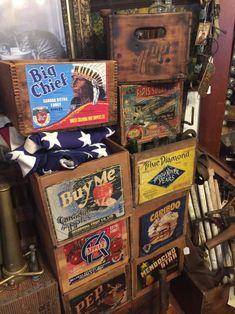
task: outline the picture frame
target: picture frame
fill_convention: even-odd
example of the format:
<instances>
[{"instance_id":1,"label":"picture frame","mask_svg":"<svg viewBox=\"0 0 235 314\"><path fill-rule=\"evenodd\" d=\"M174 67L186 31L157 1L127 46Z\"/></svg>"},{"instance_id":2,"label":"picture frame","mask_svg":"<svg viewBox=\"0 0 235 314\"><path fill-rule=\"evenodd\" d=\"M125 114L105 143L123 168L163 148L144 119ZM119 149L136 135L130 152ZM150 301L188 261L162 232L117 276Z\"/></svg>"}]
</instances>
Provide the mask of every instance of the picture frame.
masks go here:
<instances>
[{"instance_id":1,"label":"picture frame","mask_svg":"<svg viewBox=\"0 0 235 314\"><path fill-rule=\"evenodd\" d=\"M66 43L67 47L68 55L71 58L93 58L93 48L92 37L93 35L91 19L90 0L60 0L61 2L62 13L64 26Z\"/></svg>"},{"instance_id":2,"label":"picture frame","mask_svg":"<svg viewBox=\"0 0 235 314\"><path fill-rule=\"evenodd\" d=\"M46 4L46 0L39 0L29 1L23 0L19 1L15 0L9 1L1 1L0 6L0 60L38 59L62 59L67 58L72 59L79 58L86 59L92 56L92 34L90 18L90 0L52 0Z\"/></svg>"}]
</instances>

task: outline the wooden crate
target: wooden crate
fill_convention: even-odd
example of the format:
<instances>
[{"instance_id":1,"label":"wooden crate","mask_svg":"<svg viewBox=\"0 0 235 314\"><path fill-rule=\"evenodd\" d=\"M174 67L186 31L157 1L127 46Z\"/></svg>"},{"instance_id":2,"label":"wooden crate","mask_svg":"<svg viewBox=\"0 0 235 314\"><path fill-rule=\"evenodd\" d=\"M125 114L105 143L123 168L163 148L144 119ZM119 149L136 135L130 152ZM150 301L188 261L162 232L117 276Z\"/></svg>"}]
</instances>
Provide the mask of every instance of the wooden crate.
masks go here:
<instances>
[{"instance_id":1,"label":"wooden crate","mask_svg":"<svg viewBox=\"0 0 235 314\"><path fill-rule=\"evenodd\" d=\"M183 249L185 246L185 237L181 236L180 238L159 249L159 250L148 256L137 258L132 260L132 291L134 299L147 293L154 290L159 284L158 269L165 269L167 272L167 282L175 278L181 274L183 267L184 256L183 253Z\"/></svg>"},{"instance_id":2,"label":"wooden crate","mask_svg":"<svg viewBox=\"0 0 235 314\"><path fill-rule=\"evenodd\" d=\"M43 264L44 271L45 271L38 281L34 281L30 278L26 279L20 283L18 287L9 290L1 291L0 296L0 314L11 314L15 313L22 314L28 313L39 314L61 314L61 308L59 296L58 284L57 282L47 268Z\"/></svg>"},{"instance_id":3,"label":"wooden crate","mask_svg":"<svg viewBox=\"0 0 235 314\"><path fill-rule=\"evenodd\" d=\"M61 292L64 294L72 290L82 286L91 280L103 275L108 272L112 272L117 267L127 264L129 261L130 252L129 245L129 222L127 218L116 221L89 233L75 238L65 245L58 247L54 247L42 223L38 222L38 229L41 245L47 256L48 261L59 283Z\"/></svg>"},{"instance_id":4,"label":"wooden crate","mask_svg":"<svg viewBox=\"0 0 235 314\"><path fill-rule=\"evenodd\" d=\"M114 270L110 273L107 273L100 277L97 277L95 281L91 281L86 284L82 287L72 290L62 296L65 312L67 314L77 313L82 314L94 312L98 314L103 314L112 312L122 310L127 303L130 299L131 295L131 291L130 270L127 264L126 266L121 267Z\"/></svg>"},{"instance_id":5,"label":"wooden crate","mask_svg":"<svg viewBox=\"0 0 235 314\"><path fill-rule=\"evenodd\" d=\"M157 137L158 138L175 135L180 132L182 106L183 80L176 81L178 82L148 84L146 85L119 85L120 123L121 124L119 137L122 145L127 145L129 139L136 139L138 143L142 143L150 141Z\"/></svg>"},{"instance_id":6,"label":"wooden crate","mask_svg":"<svg viewBox=\"0 0 235 314\"><path fill-rule=\"evenodd\" d=\"M32 60L22 61L0 61L0 68L1 75L0 80L1 95L0 96L1 106L4 112L22 135L26 136L36 132L69 129L82 126L84 127L116 124L117 118L117 65L116 61L82 61L62 59L60 60L42 60L38 61ZM73 90L75 77L80 79L83 85L80 88L75 99ZM81 101L82 97L86 97L86 101ZM95 94L98 96L98 100L94 99ZM97 83L92 85L92 79ZM89 97L87 94L89 89Z\"/></svg>"},{"instance_id":7,"label":"wooden crate","mask_svg":"<svg viewBox=\"0 0 235 314\"><path fill-rule=\"evenodd\" d=\"M141 256L145 256L153 253L160 248L175 240L186 233L188 213L188 203L189 191L173 193L170 196L157 199L135 208L131 217L131 236L132 240L131 253L132 258L136 258Z\"/></svg>"},{"instance_id":8,"label":"wooden crate","mask_svg":"<svg viewBox=\"0 0 235 314\"><path fill-rule=\"evenodd\" d=\"M111 59L117 60L118 64L118 82L135 82L169 80L175 80L186 77L186 72L188 61L189 48L191 25L191 12L177 12L175 13L145 14L121 15L109 15L104 18L105 32L107 40L107 47Z\"/></svg>"},{"instance_id":9,"label":"wooden crate","mask_svg":"<svg viewBox=\"0 0 235 314\"><path fill-rule=\"evenodd\" d=\"M147 150L139 153L135 153L131 155L131 159L133 186L134 205L136 206L168 194L171 193L188 189L192 185L194 177L195 164L196 142L196 138L191 138L163 146Z\"/></svg>"},{"instance_id":10,"label":"wooden crate","mask_svg":"<svg viewBox=\"0 0 235 314\"><path fill-rule=\"evenodd\" d=\"M54 245L59 246L69 242L74 237L113 221L116 219L127 216L132 208L130 164L128 151L111 140L107 140L107 144L112 152L109 156L99 159L90 161L82 164L74 170L59 171L49 175L40 176L34 173L31 179L31 183L38 209L38 213L42 222L46 227Z\"/></svg>"}]
</instances>

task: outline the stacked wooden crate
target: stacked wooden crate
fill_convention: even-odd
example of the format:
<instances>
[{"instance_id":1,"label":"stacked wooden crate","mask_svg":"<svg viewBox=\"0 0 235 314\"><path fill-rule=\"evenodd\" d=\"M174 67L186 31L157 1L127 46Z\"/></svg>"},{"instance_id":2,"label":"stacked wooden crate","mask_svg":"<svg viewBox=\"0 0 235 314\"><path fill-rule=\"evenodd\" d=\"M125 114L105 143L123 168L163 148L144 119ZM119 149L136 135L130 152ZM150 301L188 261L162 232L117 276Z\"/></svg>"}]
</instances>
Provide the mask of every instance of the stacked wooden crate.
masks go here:
<instances>
[{"instance_id":1,"label":"stacked wooden crate","mask_svg":"<svg viewBox=\"0 0 235 314\"><path fill-rule=\"evenodd\" d=\"M6 114L23 135L45 131L49 132L75 128L118 124L117 141L106 139L111 155L97 160L89 161L72 170L64 170L41 176L35 174L31 176L31 185L37 205L36 220L42 249L45 253L59 284L65 313L85 313L93 311L101 313L118 311L123 314L133 310L135 301L155 289L159 282L159 270L166 270L168 281L180 274L183 266L183 252L187 220L188 191L193 181L196 144L195 138L177 139L181 129L183 89L187 62L191 18L191 14L187 12L168 13L141 15L105 15L106 37L110 38L109 49L111 59L117 60L118 72L116 72L116 61L101 61L96 63L103 69L106 82L107 98L103 101L100 114L92 103L82 115L81 107L70 112L68 99L72 96L71 87L71 69L91 67L94 75L96 61L60 61L0 62L0 71L4 74L0 79L0 86ZM54 88L60 90L60 95L43 96L41 105L30 95L30 88L38 97L40 93L54 92ZM130 154L126 148L134 139L144 150ZM149 148L149 143L156 140L164 145ZM60 89L68 82L69 97ZM117 93L119 89L119 106L120 120L117 119ZM61 112L58 116L55 109L57 105Z\"/></svg>"},{"instance_id":2,"label":"stacked wooden crate","mask_svg":"<svg viewBox=\"0 0 235 314\"><path fill-rule=\"evenodd\" d=\"M181 137L182 127L182 110L184 82L186 77L186 69L190 36L191 16L190 12L176 12L145 14L114 14L104 9L103 14L108 51L110 58L117 60L118 66L119 107L120 121L118 136L119 143L130 150L133 194L133 211L131 217L131 257L132 279L132 298L136 301L156 288L159 284L160 270L165 270L167 274L167 282L179 275L183 268L186 227L187 223L189 190L194 178L196 139Z\"/></svg>"},{"instance_id":3,"label":"stacked wooden crate","mask_svg":"<svg viewBox=\"0 0 235 314\"><path fill-rule=\"evenodd\" d=\"M44 253L59 284L62 300L66 313L84 313L89 309L96 308L101 313L110 309L115 309L126 303L130 298L131 293L129 264L130 256L130 244L129 219L132 209L132 196L129 152L127 150L110 139L105 140L110 153L107 157L89 161L72 170L64 170L41 176L35 173L30 178L31 186L37 206L35 220L41 245L41 252ZM79 127L87 128L115 124L117 120L117 74L115 61L69 61L39 60L41 61L4 62L0 63L1 72L4 73L4 80L0 78L0 85L5 112L24 137L33 133L54 131L73 130ZM73 94L72 87L73 81L71 77L72 70L79 72L83 78L89 77L100 85L102 78L104 84L106 95L102 101L77 106L73 111L70 107ZM93 85L94 90L98 87ZM99 71L103 73L98 75ZM56 108L61 110L52 110Z\"/></svg>"}]
</instances>

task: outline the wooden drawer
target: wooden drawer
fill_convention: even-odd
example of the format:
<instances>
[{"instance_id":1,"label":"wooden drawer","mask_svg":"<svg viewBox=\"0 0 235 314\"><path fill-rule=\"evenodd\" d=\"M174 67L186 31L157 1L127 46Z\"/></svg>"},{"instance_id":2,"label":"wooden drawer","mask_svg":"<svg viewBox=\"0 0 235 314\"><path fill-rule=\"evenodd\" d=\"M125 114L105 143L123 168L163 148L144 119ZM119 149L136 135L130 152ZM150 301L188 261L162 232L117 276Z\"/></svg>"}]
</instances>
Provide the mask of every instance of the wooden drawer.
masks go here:
<instances>
[{"instance_id":1,"label":"wooden drawer","mask_svg":"<svg viewBox=\"0 0 235 314\"><path fill-rule=\"evenodd\" d=\"M129 222L127 218L119 220L89 233L75 238L66 244L57 248L51 243L50 238L42 223L38 222L38 231L41 245L53 270L53 271L59 282L61 293L66 293L78 287L81 287L88 282L95 279L100 276L112 271L118 267L129 263L130 248L129 247Z\"/></svg>"},{"instance_id":2,"label":"wooden drawer","mask_svg":"<svg viewBox=\"0 0 235 314\"><path fill-rule=\"evenodd\" d=\"M134 206L140 205L144 203L171 193L188 189L192 185L194 177L196 145L196 138L191 138L163 146L147 150L139 153L135 153L131 155L131 159L133 186Z\"/></svg>"},{"instance_id":3,"label":"wooden drawer","mask_svg":"<svg viewBox=\"0 0 235 314\"><path fill-rule=\"evenodd\" d=\"M179 276L183 268L183 259L184 261L183 249L185 246L185 237L183 236L172 243L164 246L154 253L148 256L137 258L132 261L132 285L133 298L141 296L149 292L154 290L159 284L159 277L158 270L163 269L167 270L167 282Z\"/></svg>"},{"instance_id":4,"label":"wooden drawer","mask_svg":"<svg viewBox=\"0 0 235 314\"><path fill-rule=\"evenodd\" d=\"M120 85L119 88L120 112L120 122L121 124L119 138L123 146L127 145L129 139L136 139L140 143L148 142L156 138L162 138L162 137L175 135L180 132L182 105L183 81L180 80L176 82L166 83L155 83L144 85Z\"/></svg>"},{"instance_id":5,"label":"wooden drawer","mask_svg":"<svg viewBox=\"0 0 235 314\"><path fill-rule=\"evenodd\" d=\"M131 252L132 258L135 258L152 254L160 248L174 241L186 233L188 210L188 202L189 192L185 191L172 194L166 197L157 199L137 207L133 211L131 218L131 235L132 241Z\"/></svg>"},{"instance_id":6,"label":"wooden drawer","mask_svg":"<svg viewBox=\"0 0 235 314\"><path fill-rule=\"evenodd\" d=\"M148 14L118 15L109 15L104 18L105 30L107 41L107 47L111 59L117 60L118 64L118 82L124 82L172 80L186 77L186 72L188 61L189 47L191 27L191 12L177 12L173 13Z\"/></svg>"},{"instance_id":7,"label":"wooden drawer","mask_svg":"<svg viewBox=\"0 0 235 314\"><path fill-rule=\"evenodd\" d=\"M130 269L127 264L126 266L120 267L116 269L111 272L104 274L103 276L97 277L95 281L91 281L86 284L82 287L77 288L70 291L62 296L65 312L67 314L76 314L74 313L82 314L94 312L100 314L110 313L110 310L114 312L123 310L126 306L131 296L131 292Z\"/></svg>"},{"instance_id":8,"label":"wooden drawer","mask_svg":"<svg viewBox=\"0 0 235 314\"><path fill-rule=\"evenodd\" d=\"M66 129L71 129L77 127L84 127L116 124L117 118L117 65L116 61L70 61L65 59L63 60L43 60L37 61L33 60L21 61L0 61L0 68L1 75L0 80L0 86L1 92L0 101L4 112L22 135L26 136L36 132Z\"/></svg>"},{"instance_id":9,"label":"wooden drawer","mask_svg":"<svg viewBox=\"0 0 235 314\"><path fill-rule=\"evenodd\" d=\"M52 240L53 246L60 246L70 241L70 239L81 234L87 233L94 229L123 217L127 216L132 208L130 164L129 153L123 148L111 140L107 140L107 144L112 152L109 156L81 164L74 170L59 171L52 174L40 176L36 174L31 175L31 184L38 209L38 214L41 218L42 223L45 225Z\"/></svg>"}]
</instances>

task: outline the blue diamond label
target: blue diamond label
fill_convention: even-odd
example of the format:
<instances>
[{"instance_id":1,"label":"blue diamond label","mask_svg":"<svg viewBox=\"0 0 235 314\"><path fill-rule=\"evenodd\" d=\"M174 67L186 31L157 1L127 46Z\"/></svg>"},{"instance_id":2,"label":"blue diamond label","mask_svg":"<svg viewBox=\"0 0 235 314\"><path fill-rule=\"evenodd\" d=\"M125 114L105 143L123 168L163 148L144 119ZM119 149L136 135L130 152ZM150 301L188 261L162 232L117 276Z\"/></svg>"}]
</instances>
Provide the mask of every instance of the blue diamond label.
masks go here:
<instances>
[{"instance_id":1,"label":"blue diamond label","mask_svg":"<svg viewBox=\"0 0 235 314\"><path fill-rule=\"evenodd\" d=\"M149 184L152 184L156 186L164 187L166 188L181 176L185 171L180 169L175 168L170 166L167 166L151 180L150 179Z\"/></svg>"},{"instance_id":2,"label":"blue diamond label","mask_svg":"<svg viewBox=\"0 0 235 314\"><path fill-rule=\"evenodd\" d=\"M138 171L138 193L136 196L136 204L140 204L160 197L190 187L193 181L196 146L196 139L191 140L186 140L182 143L176 143L170 146L171 151L164 154L162 154L162 149L158 149L154 157L148 158L143 160L139 160L137 165ZM183 144L187 147L182 148ZM158 155L159 151L161 154Z\"/></svg>"}]
</instances>

